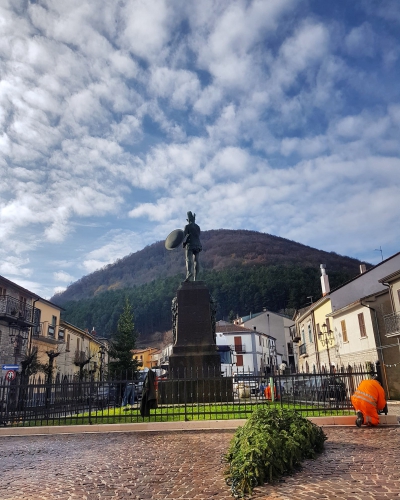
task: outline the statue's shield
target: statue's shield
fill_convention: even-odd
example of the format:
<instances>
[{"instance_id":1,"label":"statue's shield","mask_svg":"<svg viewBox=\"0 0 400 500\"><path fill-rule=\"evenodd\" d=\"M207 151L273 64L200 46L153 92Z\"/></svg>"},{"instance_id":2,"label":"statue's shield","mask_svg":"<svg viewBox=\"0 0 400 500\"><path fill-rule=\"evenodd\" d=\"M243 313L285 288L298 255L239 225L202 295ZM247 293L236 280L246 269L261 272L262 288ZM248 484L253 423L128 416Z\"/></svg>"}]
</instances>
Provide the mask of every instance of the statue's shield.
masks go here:
<instances>
[{"instance_id":1,"label":"statue's shield","mask_svg":"<svg viewBox=\"0 0 400 500\"><path fill-rule=\"evenodd\" d=\"M165 248L168 250L172 250L176 248L182 243L184 238L184 234L183 230L179 229L176 229L170 233L165 241Z\"/></svg>"}]
</instances>

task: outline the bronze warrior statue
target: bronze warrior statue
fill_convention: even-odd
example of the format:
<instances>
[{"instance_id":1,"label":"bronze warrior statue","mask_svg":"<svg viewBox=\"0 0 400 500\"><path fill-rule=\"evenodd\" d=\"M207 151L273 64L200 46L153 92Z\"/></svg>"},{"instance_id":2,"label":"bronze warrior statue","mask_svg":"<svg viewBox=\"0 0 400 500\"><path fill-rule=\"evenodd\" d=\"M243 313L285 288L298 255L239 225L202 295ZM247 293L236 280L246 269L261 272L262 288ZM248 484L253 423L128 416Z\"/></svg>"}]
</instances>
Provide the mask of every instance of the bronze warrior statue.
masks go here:
<instances>
[{"instance_id":1,"label":"bronze warrior statue","mask_svg":"<svg viewBox=\"0 0 400 500\"><path fill-rule=\"evenodd\" d=\"M184 229L184 237L182 245L185 249L186 265L186 270L187 272L185 281L189 281L192 278L194 282L198 278L199 270L199 254L202 249L202 246L200 240L200 227L195 222L195 215L190 210L187 214L187 224Z\"/></svg>"}]
</instances>

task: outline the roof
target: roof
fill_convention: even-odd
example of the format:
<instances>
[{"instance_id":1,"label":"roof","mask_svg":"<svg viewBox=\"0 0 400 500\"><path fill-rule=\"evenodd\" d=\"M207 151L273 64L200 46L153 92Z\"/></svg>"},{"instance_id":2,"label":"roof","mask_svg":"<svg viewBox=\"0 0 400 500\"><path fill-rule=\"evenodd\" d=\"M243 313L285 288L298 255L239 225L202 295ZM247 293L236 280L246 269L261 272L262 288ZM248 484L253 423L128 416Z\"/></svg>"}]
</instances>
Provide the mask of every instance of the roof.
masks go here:
<instances>
[{"instance_id":1,"label":"roof","mask_svg":"<svg viewBox=\"0 0 400 500\"><path fill-rule=\"evenodd\" d=\"M374 297L380 296L388 293L388 292L387 288L386 290L381 290L377 292L363 297L351 303L346 305L341 308L334 311L326 315L328 317L333 317L341 313L351 309L360 305L365 306L362 302L369 298Z\"/></svg>"},{"instance_id":2,"label":"roof","mask_svg":"<svg viewBox=\"0 0 400 500\"><path fill-rule=\"evenodd\" d=\"M392 259L400 255L400 252L397 252L397 253L389 257L378 264L368 269L364 272L359 274L351 279L335 288L329 292L330 294L339 289L356 280L362 276L363 276L387 262Z\"/></svg>"},{"instance_id":3,"label":"roof","mask_svg":"<svg viewBox=\"0 0 400 500\"><path fill-rule=\"evenodd\" d=\"M246 328L239 325L231 324L232 323L224 324L220 325L217 321L216 326L216 332L221 333L229 333L238 332L247 333L255 331L252 329Z\"/></svg>"},{"instance_id":4,"label":"roof","mask_svg":"<svg viewBox=\"0 0 400 500\"><path fill-rule=\"evenodd\" d=\"M0 275L0 279L3 280L9 284L13 286L38 299L40 298L40 296L21 286L14 282L10 280L9 280L3 276Z\"/></svg>"},{"instance_id":5,"label":"roof","mask_svg":"<svg viewBox=\"0 0 400 500\"><path fill-rule=\"evenodd\" d=\"M221 323L219 322L216 323L216 333L235 334L233 333L243 334L247 334L255 332L259 335L262 335L269 338L276 340L276 338L272 336L256 330L233 324L222 321Z\"/></svg>"},{"instance_id":6,"label":"roof","mask_svg":"<svg viewBox=\"0 0 400 500\"><path fill-rule=\"evenodd\" d=\"M36 299L51 305L61 310L65 310L64 308L53 303L48 300L43 298L37 294L27 289L8 279L1 275L0 274L0 279L3 280L11 286L15 287L20 290Z\"/></svg>"},{"instance_id":7,"label":"roof","mask_svg":"<svg viewBox=\"0 0 400 500\"><path fill-rule=\"evenodd\" d=\"M91 332L84 330L81 328L74 325L63 319L62 320L61 318L59 327L65 327L73 329L78 333L82 335L86 336L91 339L100 344L107 340L108 343L107 339L98 338L98 337L91 334Z\"/></svg>"},{"instance_id":8,"label":"roof","mask_svg":"<svg viewBox=\"0 0 400 500\"><path fill-rule=\"evenodd\" d=\"M380 283L384 284L395 279L400 278L400 268L399 270L392 273L378 280Z\"/></svg>"},{"instance_id":9,"label":"roof","mask_svg":"<svg viewBox=\"0 0 400 500\"><path fill-rule=\"evenodd\" d=\"M324 302L328 300L330 300L330 298L329 294L327 294L319 299L315 302L314 302L307 308L300 309L299 312L300 313L296 321L300 321L309 313L313 311L316 307L320 305Z\"/></svg>"}]
</instances>

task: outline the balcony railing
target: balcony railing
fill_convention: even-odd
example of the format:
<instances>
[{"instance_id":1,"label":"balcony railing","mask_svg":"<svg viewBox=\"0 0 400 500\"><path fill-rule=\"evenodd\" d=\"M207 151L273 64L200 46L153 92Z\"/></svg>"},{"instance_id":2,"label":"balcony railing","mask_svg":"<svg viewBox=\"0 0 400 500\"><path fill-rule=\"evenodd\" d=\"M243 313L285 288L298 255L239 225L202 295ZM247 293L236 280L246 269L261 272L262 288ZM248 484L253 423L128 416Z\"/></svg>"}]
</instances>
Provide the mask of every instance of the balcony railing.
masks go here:
<instances>
[{"instance_id":1,"label":"balcony railing","mask_svg":"<svg viewBox=\"0 0 400 500\"><path fill-rule=\"evenodd\" d=\"M301 344L299 348L299 353L301 357L301 355L305 355L307 354L306 345L307 344Z\"/></svg>"},{"instance_id":2,"label":"balcony railing","mask_svg":"<svg viewBox=\"0 0 400 500\"><path fill-rule=\"evenodd\" d=\"M9 323L14 323L24 327L35 326L38 321L38 316L39 310L30 305L11 296L6 295L4 296L0 296L0 320L6 321Z\"/></svg>"},{"instance_id":3,"label":"balcony railing","mask_svg":"<svg viewBox=\"0 0 400 500\"><path fill-rule=\"evenodd\" d=\"M386 335L388 337L399 335L400 335L400 314L398 313L394 313L392 314L383 316L384 320Z\"/></svg>"},{"instance_id":4,"label":"balcony railing","mask_svg":"<svg viewBox=\"0 0 400 500\"><path fill-rule=\"evenodd\" d=\"M232 350L236 352L236 354L241 354L246 353L246 346L241 344L236 344L233 346L231 346Z\"/></svg>"}]
</instances>

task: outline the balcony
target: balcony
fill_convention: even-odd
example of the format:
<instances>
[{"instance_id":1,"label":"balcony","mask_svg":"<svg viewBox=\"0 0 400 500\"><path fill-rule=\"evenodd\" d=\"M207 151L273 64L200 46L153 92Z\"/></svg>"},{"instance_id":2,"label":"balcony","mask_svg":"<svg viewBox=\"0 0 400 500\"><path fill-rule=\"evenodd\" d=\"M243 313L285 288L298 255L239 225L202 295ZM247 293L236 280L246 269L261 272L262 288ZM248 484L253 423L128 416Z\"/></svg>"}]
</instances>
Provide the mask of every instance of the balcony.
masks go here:
<instances>
[{"instance_id":1,"label":"balcony","mask_svg":"<svg viewBox=\"0 0 400 500\"><path fill-rule=\"evenodd\" d=\"M231 350L232 350L238 354L242 354L246 353L246 346L241 344L236 344L233 346L231 346Z\"/></svg>"},{"instance_id":2,"label":"balcony","mask_svg":"<svg viewBox=\"0 0 400 500\"><path fill-rule=\"evenodd\" d=\"M383 316L385 327L386 333L386 337L390 337L400 335L400 313L394 313L392 314Z\"/></svg>"},{"instance_id":3,"label":"balcony","mask_svg":"<svg viewBox=\"0 0 400 500\"><path fill-rule=\"evenodd\" d=\"M59 330L59 337L57 340L55 337L54 326L46 324L48 323L46 322L36 324L34 328L32 333L32 337L34 340L47 343L51 345L57 344L64 343L64 337L61 335Z\"/></svg>"},{"instance_id":4,"label":"balcony","mask_svg":"<svg viewBox=\"0 0 400 500\"><path fill-rule=\"evenodd\" d=\"M7 295L0 297L0 320L16 324L22 327L28 327L35 326L38 321L39 310L30 305L11 296Z\"/></svg>"},{"instance_id":5,"label":"balcony","mask_svg":"<svg viewBox=\"0 0 400 500\"><path fill-rule=\"evenodd\" d=\"M301 344L299 348L299 355L302 356L306 357L307 355L306 344Z\"/></svg>"},{"instance_id":6,"label":"balcony","mask_svg":"<svg viewBox=\"0 0 400 500\"><path fill-rule=\"evenodd\" d=\"M301 339L300 335L298 334L296 330L296 325L289 327L289 332L293 342L296 343L298 343Z\"/></svg>"}]
</instances>

